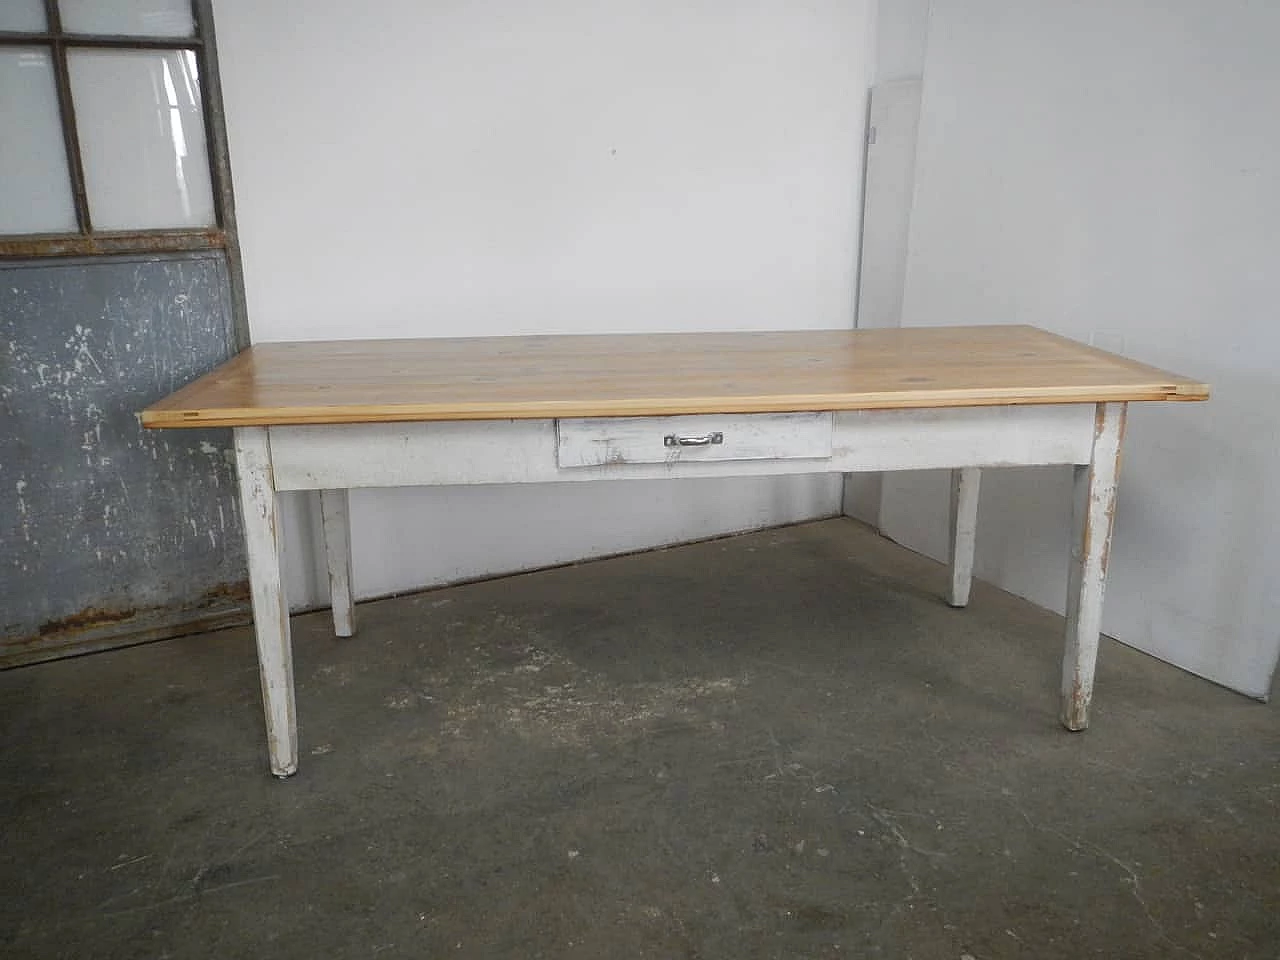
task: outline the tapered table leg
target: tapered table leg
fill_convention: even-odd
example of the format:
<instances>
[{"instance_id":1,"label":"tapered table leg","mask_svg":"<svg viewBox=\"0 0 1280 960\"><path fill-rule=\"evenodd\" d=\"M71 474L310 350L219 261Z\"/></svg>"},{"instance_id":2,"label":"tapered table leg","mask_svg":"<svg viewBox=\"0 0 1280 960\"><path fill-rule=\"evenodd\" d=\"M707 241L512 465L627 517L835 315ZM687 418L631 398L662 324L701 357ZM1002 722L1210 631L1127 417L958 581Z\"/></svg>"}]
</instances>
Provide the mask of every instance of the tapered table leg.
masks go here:
<instances>
[{"instance_id":1,"label":"tapered table leg","mask_svg":"<svg viewBox=\"0 0 1280 960\"><path fill-rule=\"evenodd\" d=\"M328 573L331 605L335 634L340 637L351 637L354 632L354 616L348 491L344 489L320 490L320 498L324 544Z\"/></svg>"},{"instance_id":2,"label":"tapered table leg","mask_svg":"<svg viewBox=\"0 0 1280 960\"><path fill-rule=\"evenodd\" d=\"M298 756L291 642L288 609L281 573L282 533L276 493L273 485L269 433L266 427L238 427L235 431L235 448L250 580L253 613L265 713L270 767L275 776L286 777L296 772Z\"/></svg>"},{"instance_id":3,"label":"tapered table leg","mask_svg":"<svg viewBox=\"0 0 1280 960\"><path fill-rule=\"evenodd\" d=\"M955 607L965 607L969 600L975 551L977 518L981 472L979 468L961 468L952 471L951 521L950 536L950 556L951 580L948 602Z\"/></svg>"},{"instance_id":4,"label":"tapered table leg","mask_svg":"<svg viewBox=\"0 0 1280 960\"><path fill-rule=\"evenodd\" d=\"M1101 617L1113 527L1121 449L1127 405L1123 403L1100 403L1097 408L1091 463L1074 468L1073 533L1067 603L1066 632L1062 677L1062 724L1071 731L1084 730L1088 724L1101 625Z\"/></svg>"}]
</instances>

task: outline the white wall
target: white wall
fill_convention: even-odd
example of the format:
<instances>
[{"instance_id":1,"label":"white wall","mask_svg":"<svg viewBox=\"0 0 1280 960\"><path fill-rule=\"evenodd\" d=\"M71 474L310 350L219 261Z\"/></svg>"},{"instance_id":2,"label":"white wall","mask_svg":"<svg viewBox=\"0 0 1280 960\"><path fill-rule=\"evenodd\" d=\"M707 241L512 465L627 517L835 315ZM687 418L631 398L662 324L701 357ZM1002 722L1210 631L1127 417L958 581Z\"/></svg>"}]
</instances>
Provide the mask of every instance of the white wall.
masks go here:
<instances>
[{"instance_id":1,"label":"white wall","mask_svg":"<svg viewBox=\"0 0 1280 960\"><path fill-rule=\"evenodd\" d=\"M914 193L915 155L930 0L881 0L877 3L874 81L870 94L869 122L874 133L866 147L864 193L856 322L858 328L899 327L905 282L910 216ZM844 482L842 511L878 528L883 479L880 473L848 474Z\"/></svg>"},{"instance_id":2,"label":"white wall","mask_svg":"<svg viewBox=\"0 0 1280 960\"><path fill-rule=\"evenodd\" d=\"M913 200L920 98L926 52L930 0L877 0L872 90L869 94L868 119L873 135L868 138L864 168L865 182L856 324L860 329L900 326L910 214Z\"/></svg>"},{"instance_id":3,"label":"white wall","mask_svg":"<svg viewBox=\"0 0 1280 960\"><path fill-rule=\"evenodd\" d=\"M1275 322L1280 293L1280 114L1274 101L1280 86L1280 5L1242 0L1114 0L1067 4L1056 0L934 0L930 22L904 305L904 325L1029 322L1212 382L1213 399L1200 405L1135 405L1131 412L1104 623L1107 634L1251 695L1266 696L1280 647L1280 499L1280 326ZM977 575L1053 609L1063 608L1070 484L1065 471L1030 471L984 478ZM881 524L892 537L940 557L945 546L945 478L917 476L886 481Z\"/></svg>"},{"instance_id":4,"label":"white wall","mask_svg":"<svg viewBox=\"0 0 1280 960\"><path fill-rule=\"evenodd\" d=\"M872 0L727 4L714 0L625 4L562 0L533 4L429 4L394 0L355 6L330 0L299 5L216 0L214 7L253 340L726 329L851 327ZM356 586L360 596L826 514L838 510L839 482L825 477L758 481L617 484L566 488L373 492L354 497ZM288 516L290 588L297 605L322 600L315 569L298 555L315 535L298 505Z\"/></svg>"},{"instance_id":5,"label":"white wall","mask_svg":"<svg viewBox=\"0 0 1280 960\"><path fill-rule=\"evenodd\" d=\"M922 75L926 56L929 13L931 0L877 0L874 83L878 84L904 80L918 80Z\"/></svg>"}]
</instances>

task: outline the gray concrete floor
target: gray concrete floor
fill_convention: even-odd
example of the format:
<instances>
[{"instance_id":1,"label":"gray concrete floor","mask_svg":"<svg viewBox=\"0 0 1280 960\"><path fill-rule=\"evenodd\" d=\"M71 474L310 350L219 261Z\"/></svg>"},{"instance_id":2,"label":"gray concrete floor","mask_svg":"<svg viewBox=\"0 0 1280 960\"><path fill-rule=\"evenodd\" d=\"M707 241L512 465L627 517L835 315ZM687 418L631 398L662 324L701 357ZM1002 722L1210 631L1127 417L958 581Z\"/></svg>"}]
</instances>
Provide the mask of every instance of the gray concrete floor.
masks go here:
<instances>
[{"instance_id":1,"label":"gray concrete floor","mask_svg":"<svg viewBox=\"0 0 1280 960\"><path fill-rule=\"evenodd\" d=\"M842 519L360 605L356 639L332 639L324 613L294 618L302 768L285 783L267 775L252 635L233 630L0 673L0 952L6 957L416 957L717 958L1280 957L1280 730L1275 711L1110 642L1102 648L1093 729L1073 736L1056 724L1060 619L980 584L965 612L944 605L944 570Z\"/></svg>"}]
</instances>

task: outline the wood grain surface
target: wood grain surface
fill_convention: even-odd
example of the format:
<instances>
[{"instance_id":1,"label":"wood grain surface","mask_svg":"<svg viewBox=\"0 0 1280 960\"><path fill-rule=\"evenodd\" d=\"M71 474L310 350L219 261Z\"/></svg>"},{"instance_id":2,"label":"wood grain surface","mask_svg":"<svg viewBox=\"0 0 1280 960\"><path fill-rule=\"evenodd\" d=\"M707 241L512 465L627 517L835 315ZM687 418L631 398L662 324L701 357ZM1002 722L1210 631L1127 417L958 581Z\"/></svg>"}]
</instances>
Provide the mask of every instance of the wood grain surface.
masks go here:
<instances>
[{"instance_id":1,"label":"wood grain surface","mask_svg":"<svg viewBox=\"0 0 1280 960\"><path fill-rule=\"evenodd\" d=\"M974 406L1007 404L1207 399L1208 386L1032 327L1000 326L824 331L596 335L277 343L258 344L141 413L147 427L178 427L767 412Z\"/></svg>"}]
</instances>

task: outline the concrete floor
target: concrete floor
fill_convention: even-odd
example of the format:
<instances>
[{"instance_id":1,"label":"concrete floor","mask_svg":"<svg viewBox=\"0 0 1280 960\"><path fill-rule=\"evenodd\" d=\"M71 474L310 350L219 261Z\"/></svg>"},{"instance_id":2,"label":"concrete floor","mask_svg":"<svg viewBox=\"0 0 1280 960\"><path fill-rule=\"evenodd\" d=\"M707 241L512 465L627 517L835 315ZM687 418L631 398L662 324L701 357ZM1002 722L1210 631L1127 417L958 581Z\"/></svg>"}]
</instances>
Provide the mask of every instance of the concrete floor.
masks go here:
<instances>
[{"instance_id":1,"label":"concrete floor","mask_svg":"<svg viewBox=\"0 0 1280 960\"><path fill-rule=\"evenodd\" d=\"M944 569L840 519L361 605L356 639L332 639L323 613L294 619L302 762L299 775L283 783L267 775L252 636L239 629L0 673L0 954L8 958L281 957L763 958L1280 957L1280 728L1274 711L1110 642L1102 650L1093 730L1072 736L1056 724L1060 619L980 584L966 612L942 604Z\"/></svg>"}]
</instances>

